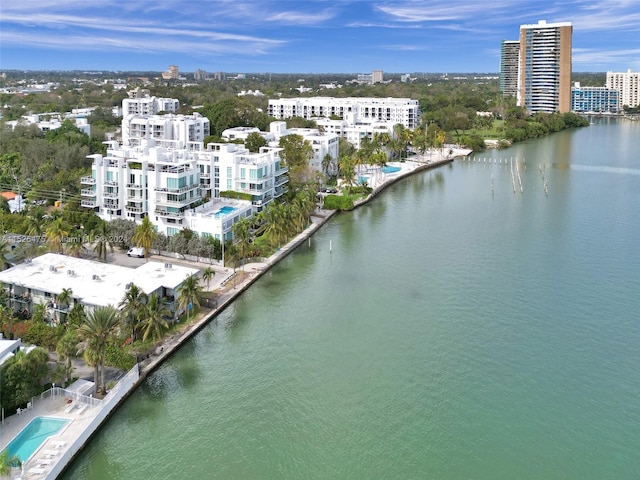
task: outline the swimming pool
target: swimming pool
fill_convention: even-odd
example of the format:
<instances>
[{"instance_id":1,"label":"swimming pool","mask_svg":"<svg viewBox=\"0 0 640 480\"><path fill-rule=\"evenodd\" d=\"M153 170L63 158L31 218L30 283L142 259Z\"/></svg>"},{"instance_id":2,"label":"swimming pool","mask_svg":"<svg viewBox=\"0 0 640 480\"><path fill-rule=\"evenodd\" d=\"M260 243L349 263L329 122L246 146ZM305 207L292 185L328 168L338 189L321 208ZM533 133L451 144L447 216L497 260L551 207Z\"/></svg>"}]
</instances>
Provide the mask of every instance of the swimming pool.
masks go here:
<instances>
[{"instance_id":1,"label":"swimming pool","mask_svg":"<svg viewBox=\"0 0 640 480\"><path fill-rule=\"evenodd\" d=\"M15 455L19 457L21 461L25 462L40 446L48 437L60 431L70 420L48 417L36 417L8 444L7 448L10 456Z\"/></svg>"},{"instance_id":2,"label":"swimming pool","mask_svg":"<svg viewBox=\"0 0 640 480\"><path fill-rule=\"evenodd\" d=\"M389 165L382 167L382 172L385 173L395 173L400 171L401 169L400 167L392 166L387 166Z\"/></svg>"},{"instance_id":3,"label":"swimming pool","mask_svg":"<svg viewBox=\"0 0 640 480\"><path fill-rule=\"evenodd\" d=\"M208 215L209 217L213 217L217 218L221 216L226 215L236 210L236 208L234 207L228 206L224 206L219 209L219 210Z\"/></svg>"}]
</instances>

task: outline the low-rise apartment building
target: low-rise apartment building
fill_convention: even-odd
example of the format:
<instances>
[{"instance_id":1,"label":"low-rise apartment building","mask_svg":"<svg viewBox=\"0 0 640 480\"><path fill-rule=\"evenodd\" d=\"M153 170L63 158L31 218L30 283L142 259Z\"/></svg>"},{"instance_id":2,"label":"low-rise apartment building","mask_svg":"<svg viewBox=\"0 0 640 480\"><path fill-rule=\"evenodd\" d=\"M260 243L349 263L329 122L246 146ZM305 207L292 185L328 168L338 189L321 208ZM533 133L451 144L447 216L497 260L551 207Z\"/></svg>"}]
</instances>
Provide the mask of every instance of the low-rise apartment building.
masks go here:
<instances>
[{"instance_id":1,"label":"low-rise apartment building","mask_svg":"<svg viewBox=\"0 0 640 480\"><path fill-rule=\"evenodd\" d=\"M618 113L620 108L618 103L619 95L619 91L606 87L582 87L579 82L575 82L571 92L571 111L578 113Z\"/></svg>"},{"instance_id":2,"label":"low-rise apartment building","mask_svg":"<svg viewBox=\"0 0 640 480\"><path fill-rule=\"evenodd\" d=\"M136 268L126 267L52 253L47 253L16 265L10 269L0 272L0 280L8 294L7 308L24 315L33 314L33 307L38 304L45 304L47 320L52 323L62 322L73 304L78 303L89 309L110 305L117 308L130 284L136 284L148 295L155 293L160 298L166 299L169 309L176 314L175 301L179 287L187 277L198 274L198 269L173 264L150 261ZM62 304L57 300L63 289L70 289L72 293L70 302Z\"/></svg>"}]
</instances>

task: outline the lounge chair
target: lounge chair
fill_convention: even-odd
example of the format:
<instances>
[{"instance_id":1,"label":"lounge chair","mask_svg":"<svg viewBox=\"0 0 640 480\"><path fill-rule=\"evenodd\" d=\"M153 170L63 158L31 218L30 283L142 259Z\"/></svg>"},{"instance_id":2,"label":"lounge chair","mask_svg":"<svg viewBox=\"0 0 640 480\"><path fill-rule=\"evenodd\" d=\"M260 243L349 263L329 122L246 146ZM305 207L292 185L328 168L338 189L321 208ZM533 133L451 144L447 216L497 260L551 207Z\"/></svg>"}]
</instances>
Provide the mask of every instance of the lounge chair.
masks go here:
<instances>
[{"instance_id":1,"label":"lounge chair","mask_svg":"<svg viewBox=\"0 0 640 480\"><path fill-rule=\"evenodd\" d=\"M45 458L39 458L36 460L36 464L39 465L49 465L53 462L51 459Z\"/></svg>"},{"instance_id":2,"label":"lounge chair","mask_svg":"<svg viewBox=\"0 0 640 480\"><path fill-rule=\"evenodd\" d=\"M88 404L84 404L80 406L78 412L76 413L81 414L88 408Z\"/></svg>"},{"instance_id":3,"label":"lounge chair","mask_svg":"<svg viewBox=\"0 0 640 480\"><path fill-rule=\"evenodd\" d=\"M55 448L61 448L65 446L66 445L66 441L53 441L52 444Z\"/></svg>"},{"instance_id":4,"label":"lounge chair","mask_svg":"<svg viewBox=\"0 0 640 480\"><path fill-rule=\"evenodd\" d=\"M69 413L75 408L77 404L75 403L70 403L64 411L65 413Z\"/></svg>"},{"instance_id":5,"label":"lounge chair","mask_svg":"<svg viewBox=\"0 0 640 480\"><path fill-rule=\"evenodd\" d=\"M36 475L41 475L45 473L46 469L44 468L37 467L33 467L28 470L28 473Z\"/></svg>"},{"instance_id":6,"label":"lounge chair","mask_svg":"<svg viewBox=\"0 0 640 480\"><path fill-rule=\"evenodd\" d=\"M58 455L59 451L56 450L46 449L42 451L42 454L48 457L54 457Z\"/></svg>"}]
</instances>

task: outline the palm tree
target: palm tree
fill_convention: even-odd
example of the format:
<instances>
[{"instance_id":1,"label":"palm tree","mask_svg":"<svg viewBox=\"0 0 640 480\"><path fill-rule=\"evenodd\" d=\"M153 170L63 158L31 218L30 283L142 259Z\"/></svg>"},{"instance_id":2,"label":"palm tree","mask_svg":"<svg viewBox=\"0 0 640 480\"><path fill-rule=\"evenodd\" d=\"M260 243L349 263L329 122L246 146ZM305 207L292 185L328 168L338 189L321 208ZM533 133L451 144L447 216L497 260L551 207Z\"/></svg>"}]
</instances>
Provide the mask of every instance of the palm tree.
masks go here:
<instances>
[{"instance_id":1,"label":"palm tree","mask_svg":"<svg viewBox=\"0 0 640 480\"><path fill-rule=\"evenodd\" d=\"M26 217L25 225L26 229L25 233L28 235L39 239L43 232L43 227L46 222L45 214L44 210L40 207L35 207L30 209L29 213Z\"/></svg>"},{"instance_id":2,"label":"palm tree","mask_svg":"<svg viewBox=\"0 0 640 480\"><path fill-rule=\"evenodd\" d=\"M131 338L132 344L136 339L136 332L139 328L142 318L147 300L147 296L142 289L135 284L131 283L126 290L122 300L119 305L121 318L126 325L130 328L131 334Z\"/></svg>"},{"instance_id":3,"label":"palm tree","mask_svg":"<svg viewBox=\"0 0 640 480\"><path fill-rule=\"evenodd\" d=\"M71 379L72 365L71 360L78 355L78 345L79 341L78 336L75 330L69 329L59 340L56 346L56 351L59 358L65 362L65 382L67 382Z\"/></svg>"},{"instance_id":4,"label":"palm tree","mask_svg":"<svg viewBox=\"0 0 640 480\"><path fill-rule=\"evenodd\" d=\"M84 250L84 244L83 233L82 229L75 229L74 231L70 232L70 234L65 241L65 243L67 246L67 254L75 257L79 257L81 252Z\"/></svg>"},{"instance_id":5,"label":"palm tree","mask_svg":"<svg viewBox=\"0 0 640 480\"><path fill-rule=\"evenodd\" d=\"M244 270L244 260L246 256L246 250L250 247L251 243L251 234L249 229L250 225L250 221L245 217L236 222L232 227L232 230L235 242L241 257L243 260L242 266Z\"/></svg>"},{"instance_id":6,"label":"palm tree","mask_svg":"<svg viewBox=\"0 0 640 480\"><path fill-rule=\"evenodd\" d=\"M67 309L67 312L72 299L72 293L73 295L72 289L68 288L63 288L60 294L57 295L57 299L58 309L62 310L64 305ZM62 322L62 314L60 319Z\"/></svg>"},{"instance_id":7,"label":"palm tree","mask_svg":"<svg viewBox=\"0 0 640 480\"><path fill-rule=\"evenodd\" d=\"M338 166L339 173L345 183L346 183L348 192L350 192L350 188L353 184L355 180L356 173L355 172L355 164L352 156L346 156L341 157Z\"/></svg>"},{"instance_id":8,"label":"palm tree","mask_svg":"<svg viewBox=\"0 0 640 480\"><path fill-rule=\"evenodd\" d=\"M104 368L107 346L110 339L116 331L119 325L119 319L117 310L111 306L97 307L88 313L84 322L77 330L78 335L85 341L85 358L89 364L94 366L94 380L97 386L97 390L104 393L105 387ZM99 370L101 373L100 383L98 383L98 374Z\"/></svg>"},{"instance_id":9,"label":"palm tree","mask_svg":"<svg viewBox=\"0 0 640 480\"><path fill-rule=\"evenodd\" d=\"M58 305L64 305L68 308L70 304L72 299L73 292L71 288L63 288L60 294L57 295L57 301Z\"/></svg>"},{"instance_id":10,"label":"palm tree","mask_svg":"<svg viewBox=\"0 0 640 480\"><path fill-rule=\"evenodd\" d=\"M106 263L108 250L112 252L114 249L109 230L109 226L106 221L102 220L92 232L92 235L95 239L95 243L94 250L98 256L98 259Z\"/></svg>"},{"instance_id":11,"label":"palm tree","mask_svg":"<svg viewBox=\"0 0 640 480\"><path fill-rule=\"evenodd\" d=\"M215 276L215 270L211 267L206 267L202 272L202 278L206 283L206 287L208 291L211 279Z\"/></svg>"},{"instance_id":12,"label":"palm tree","mask_svg":"<svg viewBox=\"0 0 640 480\"><path fill-rule=\"evenodd\" d=\"M189 315L190 307L194 308L194 309L200 306L199 299L202 293L202 288L196 276L194 275L189 275L177 289L178 298L177 299L177 304L178 310L187 309L187 317L189 320Z\"/></svg>"},{"instance_id":13,"label":"palm tree","mask_svg":"<svg viewBox=\"0 0 640 480\"><path fill-rule=\"evenodd\" d=\"M148 300L143 310L141 324L143 331L143 340L146 340L150 335L155 340L160 340L168 327L168 323L166 319L171 313L164 298L160 298L154 291L148 298Z\"/></svg>"},{"instance_id":14,"label":"palm tree","mask_svg":"<svg viewBox=\"0 0 640 480\"><path fill-rule=\"evenodd\" d=\"M132 241L136 243L136 247L144 247L144 252L145 258L148 258L149 252L154 241L157 237L157 233L154 226L151 222L148 216L143 218L143 219L141 224L136 228L135 232L132 237Z\"/></svg>"},{"instance_id":15,"label":"palm tree","mask_svg":"<svg viewBox=\"0 0 640 480\"><path fill-rule=\"evenodd\" d=\"M327 176L329 176L331 172L332 168L333 159L329 153L328 153L323 157L321 166L322 168L323 173Z\"/></svg>"},{"instance_id":16,"label":"palm tree","mask_svg":"<svg viewBox=\"0 0 640 480\"><path fill-rule=\"evenodd\" d=\"M52 251L54 250L61 254L64 253L64 242L69 234L68 226L64 223L62 217L58 217L49 224L45 232L45 238Z\"/></svg>"}]
</instances>

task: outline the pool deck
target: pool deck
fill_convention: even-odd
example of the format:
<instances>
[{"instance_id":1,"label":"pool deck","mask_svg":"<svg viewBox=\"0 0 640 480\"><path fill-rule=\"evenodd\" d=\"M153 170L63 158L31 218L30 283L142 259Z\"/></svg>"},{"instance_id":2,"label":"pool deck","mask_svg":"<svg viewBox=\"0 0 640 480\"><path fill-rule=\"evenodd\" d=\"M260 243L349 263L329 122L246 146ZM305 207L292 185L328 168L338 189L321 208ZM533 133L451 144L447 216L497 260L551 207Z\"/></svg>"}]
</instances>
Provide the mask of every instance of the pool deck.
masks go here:
<instances>
[{"instance_id":1,"label":"pool deck","mask_svg":"<svg viewBox=\"0 0 640 480\"><path fill-rule=\"evenodd\" d=\"M21 479L26 480L47 478L48 473L82 431L86 429L99 411L101 406L88 407L81 412L79 408L75 408L69 412L65 412L69 405L66 397L62 396L44 398L36 397L33 403L33 408L25 411L19 415L13 415L5 418L4 423L0 428L0 451L5 449L12 440L35 418L41 416L71 420L61 431L47 438L33 454L28 461L23 463ZM30 473L29 469L38 467L38 460L47 458L43 451L56 451L56 455L49 458L51 464L39 466L45 471L38 474ZM55 442L64 442L63 447Z\"/></svg>"}]
</instances>

